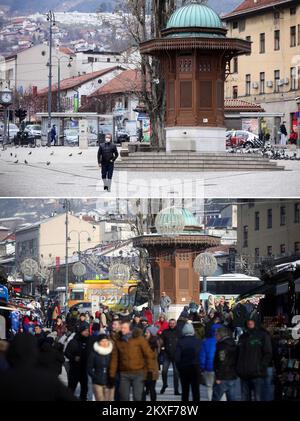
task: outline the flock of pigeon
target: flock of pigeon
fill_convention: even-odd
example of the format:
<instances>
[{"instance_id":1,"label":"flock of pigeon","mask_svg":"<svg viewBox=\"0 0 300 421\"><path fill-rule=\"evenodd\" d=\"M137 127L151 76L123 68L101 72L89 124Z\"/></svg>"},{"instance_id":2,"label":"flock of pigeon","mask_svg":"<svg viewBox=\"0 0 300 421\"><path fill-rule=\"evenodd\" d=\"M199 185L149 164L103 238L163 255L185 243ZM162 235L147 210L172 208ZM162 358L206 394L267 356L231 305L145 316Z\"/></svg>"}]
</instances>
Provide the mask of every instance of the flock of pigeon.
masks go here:
<instances>
[{"instance_id":1,"label":"flock of pigeon","mask_svg":"<svg viewBox=\"0 0 300 421\"><path fill-rule=\"evenodd\" d=\"M266 158L272 160L285 160L300 161L300 157L297 157L297 153L295 151L292 155L288 150L281 148L283 149L279 149L270 144L268 144L264 146L265 147L255 149L235 148L228 150L229 153L234 154L238 153L247 154L252 154Z\"/></svg>"},{"instance_id":2,"label":"flock of pigeon","mask_svg":"<svg viewBox=\"0 0 300 421\"><path fill-rule=\"evenodd\" d=\"M16 160L12 161L15 163L13 164L18 164L19 162L18 154L10 152L10 156ZM48 166L52 165L51 164L51 161L49 160L44 163ZM25 159L24 160L24 164L27 165L29 164L28 160L29 158ZM50 157L54 155L54 151L52 151L49 156L51 156ZM32 151L29 151L28 154L28 156L32 155ZM73 153L71 153L67 155L70 157L74 156L73 155ZM82 151L77 153L78 155L82 155L83 153ZM0 156L1 158L1 154Z\"/></svg>"}]
</instances>

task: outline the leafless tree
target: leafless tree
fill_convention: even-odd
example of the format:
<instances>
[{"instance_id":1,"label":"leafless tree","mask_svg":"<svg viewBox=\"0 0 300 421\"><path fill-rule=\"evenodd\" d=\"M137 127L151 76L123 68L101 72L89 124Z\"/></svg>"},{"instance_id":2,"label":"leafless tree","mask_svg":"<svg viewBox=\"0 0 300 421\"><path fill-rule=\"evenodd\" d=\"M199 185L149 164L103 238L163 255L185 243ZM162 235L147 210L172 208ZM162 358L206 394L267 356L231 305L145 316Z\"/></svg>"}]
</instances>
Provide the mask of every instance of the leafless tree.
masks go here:
<instances>
[{"instance_id":1,"label":"leafless tree","mask_svg":"<svg viewBox=\"0 0 300 421\"><path fill-rule=\"evenodd\" d=\"M134 44L138 45L150 38L160 38L162 35L161 31L166 27L168 19L176 8L176 0L126 0L125 3L124 23L127 27L131 35ZM152 129L151 140L151 145L156 149L164 148L165 144L164 121L166 105L165 96L165 84L162 75L162 70L158 58L142 55L140 65L142 85L141 94L141 99L145 106L149 114ZM124 10L124 1L122 1L122 10Z\"/></svg>"}]
</instances>

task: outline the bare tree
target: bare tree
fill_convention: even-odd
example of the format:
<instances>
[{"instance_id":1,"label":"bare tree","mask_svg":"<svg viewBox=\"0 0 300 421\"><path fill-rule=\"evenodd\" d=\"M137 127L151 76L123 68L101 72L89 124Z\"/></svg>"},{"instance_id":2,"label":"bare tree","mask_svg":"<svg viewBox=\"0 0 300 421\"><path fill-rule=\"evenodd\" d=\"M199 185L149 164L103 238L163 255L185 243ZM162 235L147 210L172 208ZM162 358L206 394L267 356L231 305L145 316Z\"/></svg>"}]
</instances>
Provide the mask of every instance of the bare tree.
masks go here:
<instances>
[{"instance_id":1,"label":"bare tree","mask_svg":"<svg viewBox=\"0 0 300 421\"><path fill-rule=\"evenodd\" d=\"M160 38L162 35L162 30L166 27L168 19L176 8L176 0L167 0L163 1L159 0L126 0L125 4L127 13L124 14L124 23L131 34L134 44L138 45L150 38ZM144 103L149 114L152 129L151 140L152 147L159 149L165 147L164 121L166 108L165 91L165 84L162 75L162 70L160 65L160 61L156 58L142 55L140 65L142 86L141 95L141 99ZM124 11L124 2L122 2L122 8Z\"/></svg>"}]
</instances>

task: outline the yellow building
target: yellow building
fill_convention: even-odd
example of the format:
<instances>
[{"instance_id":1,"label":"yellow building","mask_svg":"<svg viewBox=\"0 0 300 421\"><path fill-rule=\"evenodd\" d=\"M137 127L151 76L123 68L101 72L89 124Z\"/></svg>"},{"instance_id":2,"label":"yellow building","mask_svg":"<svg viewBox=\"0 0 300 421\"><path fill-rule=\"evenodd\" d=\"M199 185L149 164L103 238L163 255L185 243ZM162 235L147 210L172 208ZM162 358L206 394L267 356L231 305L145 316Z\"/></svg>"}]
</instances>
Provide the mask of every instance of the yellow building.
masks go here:
<instances>
[{"instance_id":1,"label":"yellow building","mask_svg":"<svg viewBox=\"0 0 300 421\"><path fill-rule=\"evenodd\" d=\"M287 256L300 255L300 199L288 199L282 200L278 199L268 200L258 200L246 200L238 206L237 252L238 257L247 264L249 268L253 268L262 261L268 258L278 258Z\"/></svg>"},{"instance_id":2,"label":"yellow building","mask_svg":"<svg viewBox=\"0 0 300 421\"><path fill-rule=\"evenodd\" d=\"M297 105L296 100L300 95L300 0L244 0L236 9L222 18L228 28L228 36L243 38L252 41L252 50L251 54L236 58L231 61L230 73L225 86L225 98L239 98L259 104L267 113L283 113L288 132L293 127L297 132ZM281 121L281 116L271 118L267 121L272 138L278 141L278 131Z\"/></svg>"}]
</instances>

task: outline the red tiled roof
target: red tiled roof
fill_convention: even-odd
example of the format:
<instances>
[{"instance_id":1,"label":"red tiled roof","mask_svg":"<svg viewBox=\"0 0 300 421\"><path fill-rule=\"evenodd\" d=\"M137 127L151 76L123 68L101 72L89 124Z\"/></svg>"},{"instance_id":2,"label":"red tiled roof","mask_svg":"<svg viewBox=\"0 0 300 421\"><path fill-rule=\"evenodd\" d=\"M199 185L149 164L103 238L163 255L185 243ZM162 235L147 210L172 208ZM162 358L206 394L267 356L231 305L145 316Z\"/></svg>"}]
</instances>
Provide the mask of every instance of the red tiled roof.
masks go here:
<instances>
[{"instance_id":1,"label":"red tiled roof","mask_svg":"<svg viewBox=\"0 0 300 421\"><path fill-rule=\"evenodd\" d=\"M250 112L264 112L264 110L260 105L252 103L239 99L225 99L225 112L228 111Z\"/></svg>"},{"instance_id":2,"label":"red tiled roof","mask_svg":"<svg viewBox=\"0 0 300 421\"><path fill-rule=\"evenodd\" d=\"M141 77L141 72L137 69L129 70L125 71L120 74L103 86L98 89L94 93L89 96L91 97L105 95L110 94L128 92L138 92L142 90Z\"/></svg>"},{"instance_id":3,"label":"red tiled roof","mask_svg":"<svg viewBox=\"0 0 300 421\"><path fill-rule=\"evenodd\" d=\"M63 54L72 56L73 54L74 56L74 51L69 48L70 47L60 46L59 48L59 52L61 52Z\"/></svg>"},{"instance_id":4,"label":"red tiled roof","mask_svg":"<svg viewBox=\"0 0 300 421\"><path fill-rule=\"evenodd\" d=\"M264 9L269 7L278 6L282 4L284 5L286 3L290 3L294 0L257 0L256 2L253 0L245 0L231 12L223 16L222 19L225 19L232 16L232 17L240 14L259 11L259 10Z\"/></svg>"},{"instance_id":5,"label":"red tiled roof","mask_svg":"<svg viewBox=\"0 0 300 421\"><path fill-rule=\"evenodd\" d=\"M109 68L79 76L75 77L68 78L61 81L60 86L60 90L62 91L71 89L79 86L94 79L95 79L120 68L119 66L115 66L110 68ZM48 92L48 88L44 88L38 91L38 95L46 95ZM58 84L56 84L52 86L52 92L57 92L58 88Z\"/></svg>"}]
</instances>

